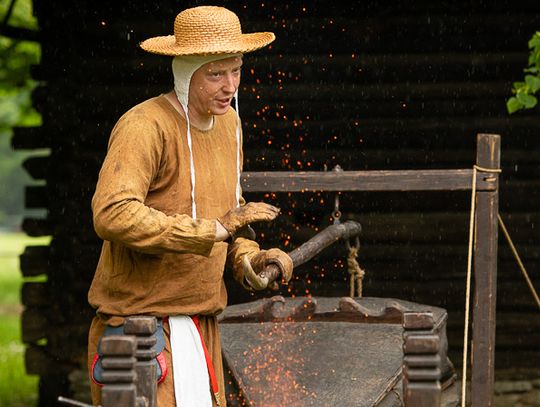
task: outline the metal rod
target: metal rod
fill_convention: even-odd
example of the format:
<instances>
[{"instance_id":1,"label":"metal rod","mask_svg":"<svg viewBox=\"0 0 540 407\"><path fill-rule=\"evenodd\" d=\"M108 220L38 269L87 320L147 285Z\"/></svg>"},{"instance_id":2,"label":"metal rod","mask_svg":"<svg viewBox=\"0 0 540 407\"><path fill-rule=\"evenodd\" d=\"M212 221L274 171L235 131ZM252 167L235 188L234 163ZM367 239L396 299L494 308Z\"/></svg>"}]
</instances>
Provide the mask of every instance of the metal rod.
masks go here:
<instances>
[{"instance_id":1,"label":"metal rod","mask_svg":"<svg viewBox=\"0 0 540 407\"><path fill-rule=\"evenodd\" d=\"M92 405L81 402L71 399L60 396L58 396L57 401L60 403L71 406L80 407L92 407Z\"/></svg>"}]
</instances>

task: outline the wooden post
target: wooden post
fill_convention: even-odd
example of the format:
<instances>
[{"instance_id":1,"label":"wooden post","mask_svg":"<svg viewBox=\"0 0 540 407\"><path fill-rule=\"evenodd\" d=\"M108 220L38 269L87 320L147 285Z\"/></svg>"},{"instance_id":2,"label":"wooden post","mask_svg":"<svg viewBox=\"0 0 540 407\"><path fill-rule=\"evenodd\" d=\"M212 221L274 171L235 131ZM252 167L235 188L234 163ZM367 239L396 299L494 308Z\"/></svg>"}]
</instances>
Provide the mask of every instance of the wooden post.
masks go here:
<instances>
[{"instance_id":1,"label":"wooden post","mask_svg":"<svg viewBox=\"0 0 540 407\"><path fill-rule=\"evenodd\" d=\"M405 407L440 407L442 391L440 383L441 369L441 359L439 354L440 338L433 330L434 324L432 312L404 312L403 317L403 354L403 399Z\"/></svg>"},{"instance_id":2,"label":"wooden post","mask_svg":"<svg viewBox=\"0 0 540 407\"><path fill-rule=\"evenodd\" d=\"M103 378L104 385L101 392L102 402L102 407L116 407L120 406L135 407L137 402L137 391L134 383L136 379L136 373L134 370L136 360L134 356L136 349L136 338L122 335L111 335L102 339L100 344L103 354L102 364L104 369Z\"/></svg>"},{"instance_id":3,"label":"wooden post","mask_svg":"<svg viewBox=\"0 0 540 407\"><path fill-rule=\"evenodd\" d=\"M473 314L471 385L471 405L475 407L493 406L496 311L497 250L498 240L498 173L483 172L479 169L479 173L484 175L484 178L496 187L492 190L482 190L477 192L476 203L476 240L474 256L475 298ZM500 169L500 136L491 134L478 134L477 139L477 167L496 170Z\"/></svg>"},{"instance_id":4,"label":"wooden post","mask_svg":"<svg viewBox=\"0 0 540 407\"><path fill-rule=\"evenodd\" d=\"M135 335L137 344L135 370L137 374L137 380L136 384L138 397L145 397L148 407L157 407L157 369L155 363L153 363L156 353L154 346L156 342L155 334L157 326L157 322L155 317L141 316L133 316L126 319L124 326L124 334L129 335Z\"/></svg>"}]
</instances>

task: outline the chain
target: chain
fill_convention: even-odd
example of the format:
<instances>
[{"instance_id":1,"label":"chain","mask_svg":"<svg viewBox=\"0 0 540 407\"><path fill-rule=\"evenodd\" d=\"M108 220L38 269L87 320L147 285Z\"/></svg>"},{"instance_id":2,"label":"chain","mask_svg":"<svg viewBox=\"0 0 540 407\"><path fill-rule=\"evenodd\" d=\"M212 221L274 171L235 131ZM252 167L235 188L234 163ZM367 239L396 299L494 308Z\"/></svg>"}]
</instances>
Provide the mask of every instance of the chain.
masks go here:
<instances>
[{"instance_id":1,"label":"chain","mask_svg":"<svg viewBox=\"0 0 540 407\"><path fill-rule=\"evenodd\" d=\"M340 210L340 200L339 195L340 197L341 192L338 191L335 196L334 203L334 210L332 214L333 224L340 224L341 221L340 221L342 214ZM334 172L339 172L343 171L341 167L337 165L331 170Z\"/></svg>"}]
</instances>

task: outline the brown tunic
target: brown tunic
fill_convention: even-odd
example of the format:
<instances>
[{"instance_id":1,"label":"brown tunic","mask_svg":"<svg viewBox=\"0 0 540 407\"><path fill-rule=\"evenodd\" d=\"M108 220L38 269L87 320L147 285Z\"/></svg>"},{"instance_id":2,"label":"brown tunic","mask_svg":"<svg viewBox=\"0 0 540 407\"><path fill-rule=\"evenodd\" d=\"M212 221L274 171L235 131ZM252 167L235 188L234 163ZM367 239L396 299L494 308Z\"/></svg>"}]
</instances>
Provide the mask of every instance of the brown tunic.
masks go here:
<instances>
[{"instance_id":1,"label":"brown tunic","mask_svg":"<svg viewBox=\"0 0 540 407\"><path fill-rule=\"evenodd\" d=\"M95 230L104 241L98 265L88 296L90 304L96 308L99 321L94 321L89 340L89 359L93 357L103 324L120 325L126 316L141 314L158 316L199 314L210 316L218 314L226 307L227 297L223 277L228 245L222 242L215 244L215 219L236 206L237 152L236 135L237 116L232 108L224 115L215 117L213 128L207 131L201 131L191 126L193 157L195 169L195 196L197 219L191 217L192 208L189 151L186 138L186 122L162 94L135 106L121 117L112 131L107 154L100 173L92 203ZM203 329L203 336L212 352L218 376L223 379L218 329L214 318L209 318L207 328ZM255 242L239 239L229 250L229 263L236 264L241 254L259 249ZM239 280L244 278L236 272L235 278ZM223 392L222 379L219 391Z\"/></svg>"},{"instance_id":2,"label":"brown tunic","mask_svg":"<svg viewBox=\"0 0 540 407\"><path fill-rule=\"evenodd\" d=\"M227 243L215 243L215 219L236 205L236 113L231 109L224 116L216 116L213 128L202 132L191 126L196 183L195 193L197 220L191 218L191 189L189 151L186 138L186 123L163 95L141 103L124 114L112 131L108 152L102 167L92 203L95 229L104 242L97 270L89 292L89 301L103 319L114 325L121 321L118 317L139 314L162 316L178 314L217 314L225 308L227 297L222 277L227 251Z\"/></svg>"}]
</instances>

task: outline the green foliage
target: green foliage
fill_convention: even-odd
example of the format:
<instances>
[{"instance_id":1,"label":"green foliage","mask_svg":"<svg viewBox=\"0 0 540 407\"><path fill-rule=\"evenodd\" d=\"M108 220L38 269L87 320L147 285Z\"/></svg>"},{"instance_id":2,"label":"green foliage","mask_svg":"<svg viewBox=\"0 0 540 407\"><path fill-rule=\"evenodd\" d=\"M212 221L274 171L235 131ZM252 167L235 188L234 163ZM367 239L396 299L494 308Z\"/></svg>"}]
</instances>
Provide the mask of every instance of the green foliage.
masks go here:
<instances>
[{"instance_id":1,"label":"green foliage","mask_svg":"<svg viewBox=\"0 0 540 407\"><path fill-rule=\"evenodd\" d=\"M38 64L40 57L40 47L37 43L22 41L0 36L0 197L0 225L9 226L15 225L24 212L24 186L32 184L32 180L25 172L21 165L24 159L30 155L26 152L14 151L11 147L12 127L17 126L40 126L40 115L32 108L31 93L37 84L31 77L30 72L31 65ZM32 15L31 0L18 0L7 23L11 26L33 29L37 28L37 21ZM0 21L5 17L11 1L5 0L0 0Z\"/></svg>"},{"instance_id":2,"label":"green foliage","mask_svg":"<svg viewBox=\"0 0 540 407\"><path fill-rule=\"evenodd\" d=\"M536 106L538 101L536 96L534 96L540 89L540 31L537 31L532 37L529 42L528 45L531 51L528 61L528 67L524 70L525 74L524 81L514 82L512 91L515 96L510 97L507 101L507 109L510 114L523 109L530 109Z\"/></svg>"},{"instance_id":3,"label":"green foliage","mask_svg":"<svg viewBox=\"0 0 540 407\"><path fill-rule=\"evenodd\" d=\"M16 125L39 125L39 115L32 109L30 95L31 90L37 85L30 75L30 66L39 62L40 56L40 49L39 44L31 42L15 40L4 36L0 36L0 130L8 129ZM8 21L9 25L13 26L36 29L37 23L31 12L31 0L18 0ZM10 1L0 1L0 18L6 15Z\"/></svg>"},{"instance_id":4,"label":"green foliage","mask_svg":"<svg viewBox=\"0 0 540 407\"><path fill-rule=\"evenodd\" d=\"M20 313L22 309L19 298L23 279L19 269L19 256L23 251L25 246L30 245L48 244L50 237L32 238L20 233L0 233L0 407L28 407L37 405L37 394L38 376L30 376L25 373L24 360L24 346L21 339Z\"/></svg>"},{"instance_id":5,"label":"green foliage","mask_svg":"<svg viewBox=\"0 0 540 407\"><path fill-rule=\"evenodd\" d=\"M10 145L13 126L36 126L40 124L40 115L32 108L31 93L36 84L30 75L30 66L39 62L40 56L39 44L0 36L0 225L6 225L6 216L21 214L23 210L23 186L31 183L30 178L21 167L21 162L30 154L12 150ZM0 406L11 407L35 406L37 402L38 377L26 375L24 364L24 346L21 339L21 308L19 299L22 282L22 277L19 268L19 256L27 244L47 244L48 238L37 240L21 234L0 234ZM32 15L32 0L18 0L7 23L11 26L33 29L37 28L37 21ZM4 20L11 0L0 0L0 22Z\"/></svg>"}]
</instances>

